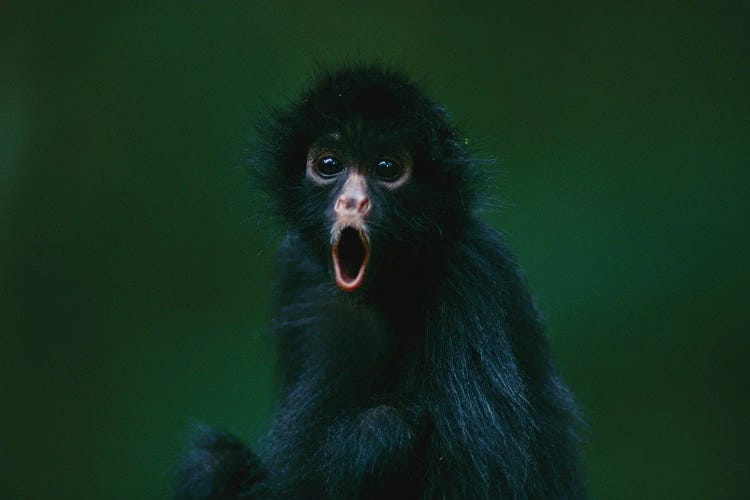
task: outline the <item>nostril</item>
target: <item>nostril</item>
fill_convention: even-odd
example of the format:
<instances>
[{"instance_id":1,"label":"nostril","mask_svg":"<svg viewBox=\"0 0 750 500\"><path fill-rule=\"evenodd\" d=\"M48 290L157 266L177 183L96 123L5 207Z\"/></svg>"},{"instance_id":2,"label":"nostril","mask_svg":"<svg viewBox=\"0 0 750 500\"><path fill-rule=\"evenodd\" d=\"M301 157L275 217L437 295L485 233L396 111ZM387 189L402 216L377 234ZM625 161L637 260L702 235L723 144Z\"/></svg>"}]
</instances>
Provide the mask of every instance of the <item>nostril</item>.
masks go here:
<instances>
[{"instance_id":1,"label":"nostril","mask_svg":"<svg viewBox=\"0 0 750 500\"><path fill-rule=\"evenodd\" d=\"M368 212L370 207L370 203L368 198L365 198L361 200L360 201L357 208L359 213L364 214Z\"/></svg>"},{"instance_id":2,"label":"nostril","mask_svg":"<svg viewBox=\"0 0 750 500\"><path fill-rule=\"evenodd\" d=\"M370 203L368 198L345 197L341 196L337 201L335 205L335 209L337 212L344 211L356 211L362 214L368 212L370 207Z\"/></svg>"},{"instance_id":3,"label":"nostril","mask_svg":"<svg viewBox=\"0 0 750 500\"><path fill-rule=\"evenodd\" d=\"M338 211L343 211L350 210L354 209L355 203L353 199L348 197L341 196L337 201L335 208Z\"/></svg>"}]
</instances>

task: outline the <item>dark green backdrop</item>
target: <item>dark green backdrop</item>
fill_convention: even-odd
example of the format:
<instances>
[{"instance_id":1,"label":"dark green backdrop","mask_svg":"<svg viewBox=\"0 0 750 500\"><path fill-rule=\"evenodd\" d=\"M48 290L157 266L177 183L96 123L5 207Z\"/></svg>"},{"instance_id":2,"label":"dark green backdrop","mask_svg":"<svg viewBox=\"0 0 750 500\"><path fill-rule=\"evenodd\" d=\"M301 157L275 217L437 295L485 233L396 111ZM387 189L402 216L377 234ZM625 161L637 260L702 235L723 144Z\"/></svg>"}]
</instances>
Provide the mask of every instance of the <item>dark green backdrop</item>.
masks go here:
<instances>
[{"instance_id":1,"label":"dark green backdrop","mask_svg":"<svg viewBox=\"0 0 750 500\"><path fill-rule=\"evenodd\" d=\"M285 103L303 89L316 66L358 57L383 59L410 72L450 109L471 144L496 161L492 190L506 206L487 215L509 238L547 315L560 366L584 408L590 427L586 453L592 493L599 498L742 498L746 493L750 424L748 409L750 197L750 17L746 2L595 2L561 6L415 2L339 3L269 2L187 2L76 6L62 2L0 8L0 494L5 498L163 498L169 496L171 472L192 421L205 421L256 439L268 424L274 396L273 353L266 335L273 249L279 236L263 222L239 164L252 124L265 105Z\"/></svg>"}]
</instances>

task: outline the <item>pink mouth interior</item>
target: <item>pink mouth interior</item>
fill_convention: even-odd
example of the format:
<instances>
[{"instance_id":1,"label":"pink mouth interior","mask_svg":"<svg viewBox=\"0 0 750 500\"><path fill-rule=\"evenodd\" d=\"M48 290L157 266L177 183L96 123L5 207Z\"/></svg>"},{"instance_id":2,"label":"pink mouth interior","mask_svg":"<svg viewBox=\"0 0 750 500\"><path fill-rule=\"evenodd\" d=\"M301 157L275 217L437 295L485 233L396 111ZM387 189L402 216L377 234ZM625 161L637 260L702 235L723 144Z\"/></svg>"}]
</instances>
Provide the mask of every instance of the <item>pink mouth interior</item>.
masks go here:
<instances>
[{"instance_id":1,"label":"pink mouth interior","mask_svg":"<svg viewBox=\"0 0 750 500\"><path fill-rule=\"evenodd\" d=\"M363 280L366 267L369 260L369 249L366 241L363 235L358 231L352 227L346 227L341 233L339 239L335 244L333 250L333 258L337 284L343 291L352 291L359 287Z\"/></svg>"}]
</instances>

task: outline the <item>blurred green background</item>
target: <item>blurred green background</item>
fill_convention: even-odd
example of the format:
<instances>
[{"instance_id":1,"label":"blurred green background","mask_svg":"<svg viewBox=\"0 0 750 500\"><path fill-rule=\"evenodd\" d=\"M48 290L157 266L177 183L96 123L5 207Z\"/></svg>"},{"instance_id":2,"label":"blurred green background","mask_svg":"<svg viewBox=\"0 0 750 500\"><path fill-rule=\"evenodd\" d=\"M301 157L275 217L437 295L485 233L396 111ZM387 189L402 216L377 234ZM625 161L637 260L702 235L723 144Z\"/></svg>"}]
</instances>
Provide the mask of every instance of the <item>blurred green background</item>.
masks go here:
<instances>
[{"instance_id":1,"label":"blurred green background","mask_svg":"<svg viewBox=\"0 0 750 500\"><path fill-rule=\"evenodd\" d=\"M592 495L597 498L746 498L750 443L750 293L750 229L750 10L747 2L597 2L569 4L268 2L137 2L78 5L59 2L0 5L0 493L5 498L168 498L171 474L192 423L201 420L255 440L268 425L275 395L274 356L267 333L273 250L280 236L265 220L240 167L253 124L266 105L287 103L306 87L317 65L373 57L405 69L448 106L469 141L485 155L496 157L491 192L503 198L506 208L488 213L492 223L506 233L548 318L553 344L562 370L583 406L590 428L585 450Z\"/></svg>"}]
</instances>

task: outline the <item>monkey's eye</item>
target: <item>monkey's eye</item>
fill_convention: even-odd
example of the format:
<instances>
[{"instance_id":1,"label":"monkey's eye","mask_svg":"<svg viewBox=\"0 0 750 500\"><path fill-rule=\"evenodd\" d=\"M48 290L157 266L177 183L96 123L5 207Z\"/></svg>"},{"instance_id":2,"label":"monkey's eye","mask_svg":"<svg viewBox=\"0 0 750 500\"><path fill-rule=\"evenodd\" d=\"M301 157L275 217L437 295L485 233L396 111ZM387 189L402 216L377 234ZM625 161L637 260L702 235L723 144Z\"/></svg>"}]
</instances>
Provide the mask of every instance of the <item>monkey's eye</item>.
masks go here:
<instances>
[{"instance_id":1,"label":"monkey's eye","mask_svg":"<svg viewBox=\"0 0 750 500\"><path fill-rule=\"evenodd\" d=\"M375 176L381 180L388 182L392 182L396 180L401 176L403 169L400 164L388 159L380 159L375 166Z\"/></svg>"},{"instance_id":2,"label":"monkey's eye","mask_svg":"<svg viewBox=\"0 0 750 500\"><path fill-rule=\"evenodd\" d=\"M343 170L343 165L341 161L335 157L328 155L320 158L315 165L317 171L320 176L326 178L333 178Z\"/></svg>"}]
</instances>

